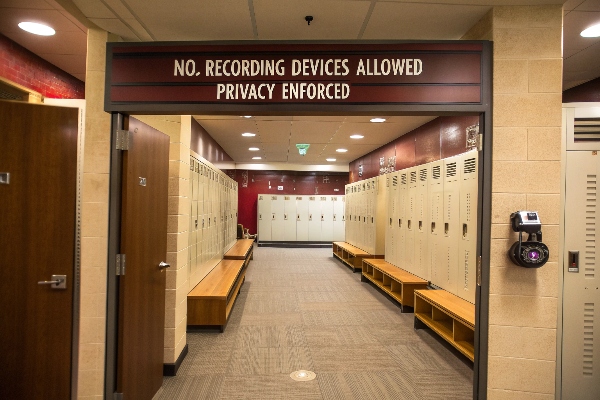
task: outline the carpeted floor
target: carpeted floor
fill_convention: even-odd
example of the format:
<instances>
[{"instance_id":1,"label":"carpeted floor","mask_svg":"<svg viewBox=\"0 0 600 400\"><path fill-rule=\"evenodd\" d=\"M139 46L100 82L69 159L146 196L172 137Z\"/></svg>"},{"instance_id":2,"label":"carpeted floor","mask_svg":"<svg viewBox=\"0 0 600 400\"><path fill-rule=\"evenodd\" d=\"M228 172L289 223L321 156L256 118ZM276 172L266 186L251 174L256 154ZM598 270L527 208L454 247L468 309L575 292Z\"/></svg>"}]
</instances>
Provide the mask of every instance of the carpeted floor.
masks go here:
<instances>
[{"instance_id":1,"label":"carpeted floor","mask_svg":"<svg viewBox=\"0 0 600 400\"><path fill-rule=\"evenodd\" d=\"M225 332L187 332L189 352L175 377L165 377L161 389L155 398L162 399L448 399L472 399L472 363L428 330L413 330L413 313L402 314L398 306L370 284L360 282L360 275L333 258L331 249L294 249L257 247ZM299 369L314 371L317 376L312 382L296 382L288 374Z\"/></svg>"}]
</instances>

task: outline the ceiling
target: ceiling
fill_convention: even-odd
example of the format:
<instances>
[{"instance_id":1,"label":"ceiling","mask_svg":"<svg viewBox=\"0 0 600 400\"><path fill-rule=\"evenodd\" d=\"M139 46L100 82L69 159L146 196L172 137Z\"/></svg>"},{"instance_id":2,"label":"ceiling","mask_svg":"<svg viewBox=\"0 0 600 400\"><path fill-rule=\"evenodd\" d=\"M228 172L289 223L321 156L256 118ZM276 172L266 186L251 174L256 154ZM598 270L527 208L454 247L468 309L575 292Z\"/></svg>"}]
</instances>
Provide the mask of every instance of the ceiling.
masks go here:
<instances>
[{"instance_id":1,"label":"ceiling","mask_svg":"<svg viewBox=\"0 0 600 400\"><path fill-rule=\"evenodd\" d=\"M0 32L4 35L81 80L85 80L86 28L96 26L116 34L129 41L274 40L376 40L393 39L416 40L447 40L458 39L495 5L527 5L562 4L564 0L280 0L129 0L0 0ZM368 123L369 117L256 117L252 118L195 116L236 162L251 162L250 158L256 154L247 152L250 145L256 145L264 161L308 164L325 163L324 158L333 156L341 163L347 163L415 128L431 118L417 117L391 117L383 124ZM563 88L567 89L600 76L600 38L581 38L578 33L588 26L600 22L600 0L567 0L564 5ZM24 20L48 23L58 32L53 37L37 37L20 30L16 24ZM307 156L299 156L294 144L311 143ZM366 138L357 141L347 139L351 133L362 133ZM240 133L249 131L258 134L252 138L241 138ZM342 143L349 151L344 154L334 152ZM307 14L315 17L310 26L303 20Z\"/></svg>"}]
</instances>

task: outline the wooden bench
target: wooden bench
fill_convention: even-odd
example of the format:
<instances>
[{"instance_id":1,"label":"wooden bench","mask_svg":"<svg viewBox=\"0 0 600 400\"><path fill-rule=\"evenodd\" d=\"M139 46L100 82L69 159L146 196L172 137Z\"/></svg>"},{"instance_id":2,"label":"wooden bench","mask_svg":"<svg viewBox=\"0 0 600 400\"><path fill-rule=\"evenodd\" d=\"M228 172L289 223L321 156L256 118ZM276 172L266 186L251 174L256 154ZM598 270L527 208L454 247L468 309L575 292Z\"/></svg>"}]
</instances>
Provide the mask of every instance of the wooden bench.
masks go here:
<instances>
[{"instance_id":1,"label":"wooden bench","mask_svg":"<svg viewBox=\"0 0 600 400\"><path fill-rule=\"evenodd\" d=\"M232 260L244 260L245 264L250 263L248 262L253 259L254 239L238 239L234 245L225 253L223 259Z\"/></svg>"},{"instance_id":2,"label":"wooden bench","mask_svg":"<svg viewBox=\"0 0 600 400\"><path fill-rule=\"evenodd\" d=\"M427 289L428 281L418 277L381 259L365 259L362 260L363 264L362 270L361 281L371 281L377 286L394 299L400 303L402 312L412 312L414 305L414 290Z\"/></svg>"},{"instance_id":3,"label":"wooden bench","mask_svg":"<svg viewBox=\"0 0 600 400\"><path fill-rule=\"evenodd\" d=\"M345 264L352 268L353 272L360 271L362 270L362 259L367 258L380 259L384 257L383 255L372 255L356 247L345 242L333 242L333 255Z\"/></svg>"},{"instance_id":4,"label":"wooden bench","mask_svg":"<svg viewBox=\"0 0 600 400\"><path fill-rule=\"evenodd\" d=\"M470 360L474 362L474 340L475 318L475 305L444 290L415 290L414 295L415 329L429 327L447 341Z\"/></svg>"},{"instance_id":5,"label":"wooden bench","mask_svg":"<svg viewBox=\"0 0 600 400\"><path fill-rule=\"evenodd\" d=\"M211 272L190 291L187 297L187 322L188 326L218 326L223 333L232 308L241 286L244 281L247 263L243 260L222 260Z\"/></svg>"}]
</instances>

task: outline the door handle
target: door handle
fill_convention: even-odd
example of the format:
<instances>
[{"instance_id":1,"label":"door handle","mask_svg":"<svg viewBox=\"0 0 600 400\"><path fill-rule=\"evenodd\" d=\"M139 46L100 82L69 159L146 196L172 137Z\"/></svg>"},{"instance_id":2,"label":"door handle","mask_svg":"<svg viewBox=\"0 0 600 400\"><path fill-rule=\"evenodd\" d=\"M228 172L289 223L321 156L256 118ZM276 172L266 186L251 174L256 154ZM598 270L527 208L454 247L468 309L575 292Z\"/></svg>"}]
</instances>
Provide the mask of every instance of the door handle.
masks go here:
<instances>
[{"instance_id":1,"label":"door handle","mask_svg":"<svg viewBox=\"0 0 600 400\"><path fill-rule=\"evenodd\" d=\"M162 261L159 264L159 268L162 272L163 269L170 268L170 264L166 263Z\"/></svg>"},{"instance_id":2,"label":"door handle","mask_svg":"<svg viewBox=\"0 0 600 400\"><path fill-rule=\"evenodd\" d=\"M66 289L66 275L52 275L50 281L38 281L38 285L50 285L52 289Z\"/></svg>"}]
</instances>

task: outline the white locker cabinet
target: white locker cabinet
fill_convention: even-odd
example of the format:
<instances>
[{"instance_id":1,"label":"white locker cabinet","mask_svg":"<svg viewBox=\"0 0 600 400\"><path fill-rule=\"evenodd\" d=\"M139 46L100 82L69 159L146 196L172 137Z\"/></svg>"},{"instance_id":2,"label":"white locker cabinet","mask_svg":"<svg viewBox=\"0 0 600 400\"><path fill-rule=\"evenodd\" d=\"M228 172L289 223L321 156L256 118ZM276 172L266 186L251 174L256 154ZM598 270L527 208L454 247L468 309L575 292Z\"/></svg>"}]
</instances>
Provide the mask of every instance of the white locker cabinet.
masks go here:
<instances>
[{"instance_id":1,"label":"white locker cabinet","mask_svg":"<svg viewBox=\"0 0 600 400\"><path fill-rule=\"evenodd\" d=\"M429 187L429 177L430 167L427 163L418 167L416 200L415 215L416 219L415 234L415 248L414 261L415 275L430 281L430 267L428 263L429 258L428 247L428 243L430 227L429 225L428 200L427 196Z\"/></svg>"},{"instance_id":2,"label":"white locker cabinet","mask_svg":"<svg viewBox=\"0 0 600 400\"><path fill-rule=\"evenodd\" d=\"M406 263L406 239L407 213L408 189L409 175L406 169L398 172L398 182L395 224L396 232L396 266L405 269Z\"/></svg>"},{"instance_id":3,"label":"white locker cabinet","mask_svg":"<svg viewBox=\"0 0 600 400\"><path fill-rule=\"evenodd\" d=\"M333 220L333 236L332 241L345 241L345 196L333 196L332 198L334 203Z\"/></svg>"},{"instance_id":4,"label":"white locker cabinet","mask_svg":"<svg viewBox=\"0 0 600 400\"><path fill-rule=\"evenodd\" d=\"M393 181L392 177L394 173L386 175L385 182L387 190L386 211L386 223L385 246L385 261L395 265L395 250L393 244L395 243L393 234L395 225L394 220L394 209L393 204L395 201L395 189L397 188L392 186Z\"/></svg>"},{"instance_id":5,"label":"white locker cabinet","mask_svg":"<svg viewBox=\"0 0 600 400\"><path fill-rule=\"evenodd\" d=\"M443 212L444 181L443 172L443 161L437 161L429 164L430 172L428 184L428 206L427 204L429 218L428 241L428 251L429 257L427 261L430 275L430 281L436 285L441 286L438 282L441 282L440 266L442 261L442 241L444 225Z\"/></svg>"},{"instance_id":6,"label":"white locker cabinet","mask_svg":"<svg viewBox=\"0 0 600 400\"><path fill-rule=\"evenodd\" d=\"M477 233L478 181L478 152L475 150L462 154L460 160L461 185L460 192L460 211L459 215L460 221L459 258L458 263L458 296L472 303L475 303L476 281Z\"/></svg>"},{"instance_id":7,"label":"white locker cabinet","mask_svg":"<svg viewBox=\"0 0 600 400\"><path fill-rule=\"evenodd\" d=\"M258 195L258 211L257 215L258 221L258 241L271 241L271 223L272 219L271 208L271 197L268 195Z\"/></svg>"},{"instance_id":8,"label":"white locker cabinet","mask_svg":"<svg viewBox=\"0 0 600 400\"><path fill-rule=\"evenodd\" d=\"M296 196L296 241L309 241L309 224L308 219L309 215L308 196Z\"/></svg>"},{"instance_id":9,"label":"white locker cabinet","mask_svg":"<svg viewBox=\"0 0 600 400\"><path fill-rule=\"evenodd\" d=\"M321 202L319 196L309 196L309 241L321 241Z\"/></svg>"},{"instance_id":10,"label":"white locker cabinet","mask_svg":"<svg viewBox=\"0 0 600 400\"><path fill-rule=\"evenodd\" d=\"M417 198L418 178L417 180L418 171L417 167L412 167L407 170L408 186L405 213L406 217L405 242L405 252L404 265L402 268L416 275L417 271L415 267L415 244L417 224L416 217L416 204Z\"/></svg>"},{"instance_id":11,"label":"white locker cabinet","mask_svg":"<svg viewBox=\"0 0 600 400\"><path fill-rule=\"evenodd\" d=\"M284 237L284 227L285 229L284 220L284 196L280 195L272 195L271 198L271 241L281 241Z\"/></svg>"},{"instance_id":12,"label":"white locker cabinet","mask_svg":"<svg viewBox=\"0 0 600 400\"><path fill-rule=\"evenodd\" d=\"M334 223L333 217L334 213L334 203L336 196L320 196L321 214L321 241L326 241L328 242L333 241L333 237Z\"/></svg>"},{"instance_id":13,"label":"white locker cabinet","mask_svg":"<svg viewBox=\"0 0 600 400\"><path fill-rule=\"evenodd\" d=\"M460 155L443 159L444 165L443 173L444 177L443 220L444 225L442 233L441 244L441 262L438 268L438 273L439 281L433 283L454 294L458 294L458 284L459 242L461 233L460 228L460 191L461 187L459 166L460 162Z\"/></svg>"},{"instance_id":14,"label":"white locker cabinet","mask_svg":"<svg viewBox=\"0 0 600 400\"><path fill-rule=\"evenodd\" d=\"M371 222L374 224L373 228L373 252L370 254L379 255L385 255L385 238L386 216L386 207L387 189L385 185L384 176L380 176L374 179L375 183L375 186L373 194L374 198L374 208Z\"/></svg>"},{"instance_id":15,"label":"white locker cabinet","mask_svg":"<svg viewBox=\"0 0 600 400\"><path fill-rule=\"evenodd\" d=\"M283 218L284 230L283 241L297 241L296 216L297 218L296 211L297 208L295 196L284 196L284 213Z\"/></svg>"}]
</instances>

